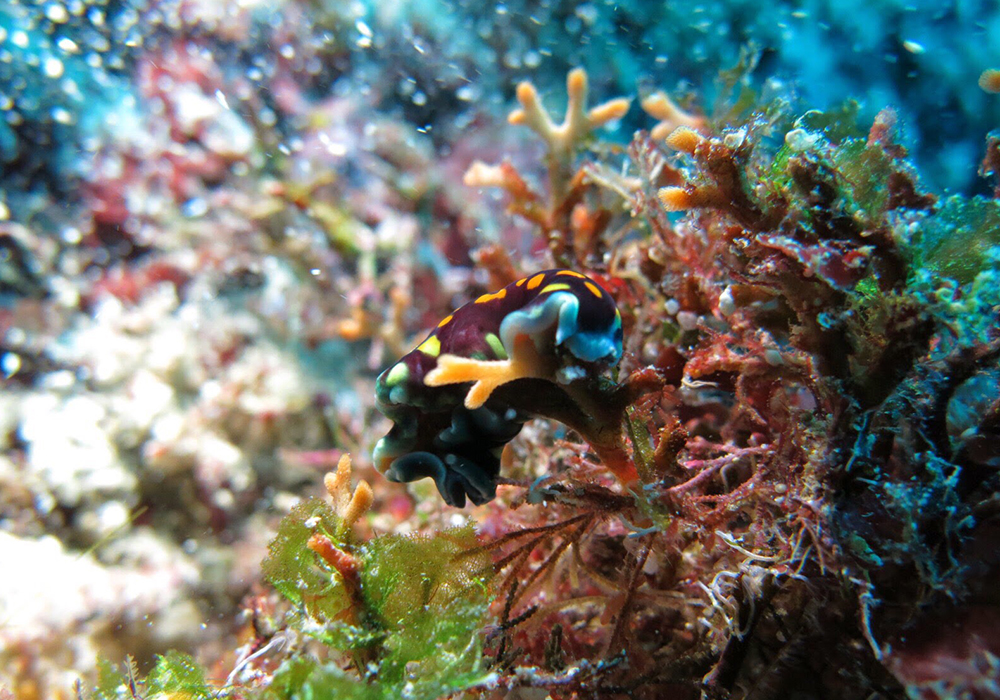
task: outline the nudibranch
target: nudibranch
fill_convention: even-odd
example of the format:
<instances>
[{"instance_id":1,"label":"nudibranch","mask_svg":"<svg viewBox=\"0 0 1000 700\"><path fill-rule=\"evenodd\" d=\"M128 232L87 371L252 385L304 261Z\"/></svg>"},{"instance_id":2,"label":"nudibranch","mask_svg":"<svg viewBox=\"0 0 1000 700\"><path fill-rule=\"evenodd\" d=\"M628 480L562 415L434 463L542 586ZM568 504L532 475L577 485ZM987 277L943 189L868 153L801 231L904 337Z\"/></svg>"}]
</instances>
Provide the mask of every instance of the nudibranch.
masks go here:
<instances>
[{"instance_id":1,"label":"nudibranch","mask_svg":"<svg viewBox=\"0 0 1000 700\"><path fill-rule=\"evenodd\" d=\"M539 272L462 306L447 317L413 350L381 374L376 381L376 405L395 425L377 444L373 454L376 467L392 481L405 482L431 477L447 503L461 507L468 498L478 505L494 498L504 447L531 417L551 417L579 431L613 472L627 482L636 476L621 443L620 408L609 405L607 385L615 386L601 375L619 362L622 354L622 325L620 313L609 293L593 280L575 270L556 269Z\"/></svg>"}]
</instances>

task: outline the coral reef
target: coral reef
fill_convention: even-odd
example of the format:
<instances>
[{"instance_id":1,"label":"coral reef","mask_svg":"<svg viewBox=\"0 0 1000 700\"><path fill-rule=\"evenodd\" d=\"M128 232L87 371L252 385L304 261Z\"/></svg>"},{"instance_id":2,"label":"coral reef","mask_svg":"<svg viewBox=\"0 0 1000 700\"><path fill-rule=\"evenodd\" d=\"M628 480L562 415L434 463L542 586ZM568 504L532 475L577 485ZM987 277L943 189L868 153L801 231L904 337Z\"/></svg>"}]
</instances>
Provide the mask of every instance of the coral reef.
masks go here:
<instances>
[{"instance_id":1,"label":"coral reef","mask_svg":"<svg viewBox=\"0 0 1000 700\"><path fill-rule=\"evenodd\" d=\"M516 2L495 6L383 3L113 2L85 1L0 8L0 446L0 698L576 698L997 697L1000 445L1000 164L991 71L967 53L939 60L956 38L943 30L991 20L993 10L918 11L893 2L854 18L855 4L762 8L735 1L704 7L543 3L529 19ZM891 55L865 81L840 67L849 29L858 55ZM884 30L858 24L875 16L896 20L888 50ZM756 26L757 50L730 35ZM802 60L803 35L816 49Z\"/></svg>"},{"instance_id":2,"label":"coral reef","mask_svg":"<svg viewBox=\"0 0 1000 700\"><path fill-rule=\"evenodd\" d=\"M580 170L575 204L604 212L605 225L579 251L578 263L600 259L592 253L608 230L633 229L613 251L606 270L586 268L606 281L625 313L623 371L632 371L638 384L624 425L639 483L628 491L609 487L600 448L531 431L510 444L526 480L513 479L480 519L480 542L466 551L492 554L498 629L486 639L498 689L536 688L554 695L784 696L808 690L819 676L827 696L848 698L874 693L934 697L994 691L989 679L998 649L988 633L965 624L947 646L923 641L937 616L952 608L960 620L996 609L986 589L998 563L979 545L993 536L989 507L996 489L995 457L989 450L997 372L996 304L953 306L994 274L988 218L965 217L969 243L947 255L939 250L957 205L989 210L983 199L940 204L922 189L894 137L894 114L882 113L867 133L858 128L855 110L809 115L791 124L780 110L764 107L733 128L676 126L662 147L642 133L631 146L624 177L592 162ZM489 167L474 163L469 181L502 186L517 205L522 177L510 166L503 178L481 177ZM540 225L539 231L554 256L566 250ZM602 200L609 192L625 200L625 213ZM821 657L805 653L820 646L838 651ZM680 220L668 216L679 209L693 212Z\"/></svg>"}]
</instances>

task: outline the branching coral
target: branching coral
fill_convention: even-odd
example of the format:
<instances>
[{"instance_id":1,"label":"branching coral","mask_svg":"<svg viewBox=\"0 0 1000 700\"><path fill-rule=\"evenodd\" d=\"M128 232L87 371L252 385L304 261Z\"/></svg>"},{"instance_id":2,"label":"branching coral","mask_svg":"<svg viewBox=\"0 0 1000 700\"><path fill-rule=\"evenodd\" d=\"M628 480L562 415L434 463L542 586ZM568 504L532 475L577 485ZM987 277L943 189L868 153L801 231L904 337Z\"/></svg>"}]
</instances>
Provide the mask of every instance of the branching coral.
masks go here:
<instances>
[{"instance_id":1,"label":"branching coral","mask_svg":"<svg viewBox=\"0 0 1000 700\"><path fill-rule=\"evenodd\" d=\"M707 121L704 117L691 114L681 109L669 96L662 92L657 92L642 100L641 107L645 112L659 121L649 132L651 138L658 140L664 139L681 127L697 131L707 131Z\"/></svg>"},{"instance_id":2,"label":"branching coral","mask_svg":"<svg viewBox=\"0 0 1000 700\"><path fill-rule=\"evenodd\" d=\"M359 520L371 507L373 500L372 489L366 481L361 480L352 492L350 488L352 469L350 454L345 453L340 458L336 471L328 473L324 478L324 485L332 501L335 512L341 520L341 536Z\"/></svg>"},{"instance_id":3,"label":"branching coral","mask_svg":"<svg viewBox=\"0 0 1000 700\"><path fill-rule=\"evenodd\" d=\"M557 263L570 266L567 252L572 246L572 239L577 236L593 239L607 224L607 214L587 207L583 200L587 185L584 171L576 169L574 157L594 130L625 115L631 101L619 97L587 110L588 78L583 69L575 69L567 75L568 102L563 122L557 126L541 104L536 88L531 83L523 82L517 87L517 98L522 107L509 115L510 124L527 126L542 138L547 147L548 199L537 194L509 162L491 166L476 160L464 176L465 185L477 187L501 187L511 198L510 209L539 226L542 234L547 240Z\"/></svg>"},{"instance_id":4,"label":"branching coral","mask_svg":"<svg viewBox=\"0 0 1000 700\"><path fill-rule=\"evenodd\" d=\"M584 139L600 126L624 116L629 107L630 99L619 98L605 102L588 110L586 106L588 91L588 78L585 70L577 68L568 73L566 84L568 99L564 121L558 125L554 124L550 116L541 104L537 91L530 82L522 82L517 89L517 98L522 108L509 114L509 123L517 125L525 125L537 133L548 146L548 156L550 196L554 202L565 198L568 193L574 152L580 147Z\"/></svg>"}]
</instances>

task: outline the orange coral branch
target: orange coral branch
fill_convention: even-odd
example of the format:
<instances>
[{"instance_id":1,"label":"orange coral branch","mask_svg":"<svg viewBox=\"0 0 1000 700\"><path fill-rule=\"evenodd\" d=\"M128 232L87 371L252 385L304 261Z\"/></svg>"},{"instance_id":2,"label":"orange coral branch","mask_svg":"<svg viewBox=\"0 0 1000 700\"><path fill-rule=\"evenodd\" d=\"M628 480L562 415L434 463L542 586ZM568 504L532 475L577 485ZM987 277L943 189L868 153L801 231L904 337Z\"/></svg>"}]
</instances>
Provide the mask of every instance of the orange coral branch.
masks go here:
<instances>
[{"instance_id":1,"label":"orange coral branch","mask_svg":"<svg viewBox=\"0 0 1000 700\"><path fill-rule=\"evenodd\" d=\"M658 92L642 100L641 105L642 109L655 118L659 120L658 124L651 129L650 133L651 137L657 140L663 139L679 127L685 127L691 130L700 131L707 129L707 121L705 117L691 114L683 110L663 92Z\"/></svg>"}]
</instances>

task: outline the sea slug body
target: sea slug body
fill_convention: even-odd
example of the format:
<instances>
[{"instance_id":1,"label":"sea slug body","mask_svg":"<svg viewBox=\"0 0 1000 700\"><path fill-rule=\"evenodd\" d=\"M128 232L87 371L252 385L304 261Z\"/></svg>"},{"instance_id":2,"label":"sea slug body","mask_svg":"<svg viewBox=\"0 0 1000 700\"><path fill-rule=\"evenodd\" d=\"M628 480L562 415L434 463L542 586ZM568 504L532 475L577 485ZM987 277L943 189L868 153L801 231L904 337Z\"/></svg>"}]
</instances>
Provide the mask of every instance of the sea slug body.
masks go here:
<instances>
[{"instance_id":1,"label":"sea slug body","mask_svg":"<svg viewBox=\"0 0 1000 700\"><path fill-rule=\"evenodd\" d=\"M562 414L582 416L577 422L586 422L588 408L580 408L578 385L593 379L620 360L622 352L622 319L609 293L587 276L569 269L541 271L468 303L446 317L417 347L379 375L376 384L376 406L395 423L389 433L375 445L374 465L392 481L406 482L432 477L446 502L462 507L467 497L478 505L494 498L503 448L532 416L550 416L568 422Z\"/></svg>"}]
</instances>

